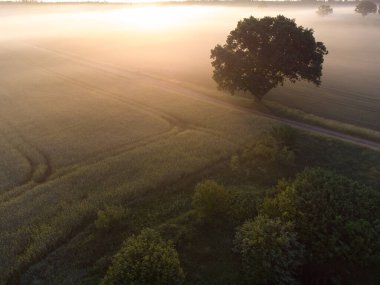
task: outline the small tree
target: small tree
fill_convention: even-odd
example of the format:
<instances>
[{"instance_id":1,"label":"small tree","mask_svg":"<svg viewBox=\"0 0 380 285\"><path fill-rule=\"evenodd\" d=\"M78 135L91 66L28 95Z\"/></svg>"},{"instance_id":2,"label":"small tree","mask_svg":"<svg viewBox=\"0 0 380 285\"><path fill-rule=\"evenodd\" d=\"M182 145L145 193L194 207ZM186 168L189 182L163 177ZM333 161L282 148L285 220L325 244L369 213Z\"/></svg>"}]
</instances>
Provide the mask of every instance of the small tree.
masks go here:
<instances>
[{"instance_id":1,"label":"small tree","mask_svg":"<svg viewBox=\"0 0 380 285\"><path fill-rule=\"evenodd\" d=\"M225 188L214 181L210 180L205 181L200 183L196 186L195 191L192 200L192 207L196 210L200 217L206 221L210 221L215 222L222 219L223 220L228 217L228 215L230 208L230 198L229 194Z\"/></svg>"},{"instance_id":2,"label":"small tree","mask_svg":"<svg viewBox=\"0 0 380 285\"><path fill-rule=\"evenodd\" d=\"M297 131L293 128L289 126L283 125L273 126L270 132L270 135L276 140L277 144L281 147L285 147L291 150L293 150L296 148L296 144L298 136L298 135Z\"/></svg>"},{"instance_id":3,"label":"small tree","mask_svg":"<svg viewBox=\"0 0 380 285\"><path fill-rule=\"evenodd\" d=\"M214 67L213 78L218 85L219 89L228 91L232 94L238 91L249 92L258 100L278 85L282 85L286 79L293 83L302 79L309 81L319 86L322 73L322 63L327 52L326 48L322 42L316 42L311 29L306 29L301 26L297 26L294 21L283 16L267 17L260 19L252 17L243 19L229 35L226 42L223 46L217 45L211 52L212 66Z\"/></svg>"},{"instance_id":4,"label":"small tree","mask_svg":"<svg viewBox=\"0 0 380 285\"><path fill-rule=\"evenodd\" d=\"M182 283L184 279L184 274L180 264L178 254L171 242L164 241L158 233L151 229L144 229L139 236L133 236L126 241L118 252L113 258L112 263L101 283L103 285L129 285L133 284L140 285L177 285Z\"/></svg>"},{"instance_id":5,"label":"small tree","mask_svg":"<svg viewBox=\"0 0 380 285\"><path fill-rule=\"evenodd\" d=\"M374 3L370 1L362 1L356 6L355 11L356 12L361 14L364 16L365 16L371 13L376 13L377 11L377 5Z\"/></svg>"},{"instance_id":6,"label":"small tree","mask_svg":"<svg viewBox=\"0 0 380 285\"><path fill-rule=\"evenodd\" d=\"M236 234L235 241L236 248L242 258L242 266L246 281L250 284L297 284L296 277L297 271L302 264L303 246L298 242L296 233L293 231L293 227L291 223L283 223L278 219L272 219L259 215L252 221L244 223L238 230Z\"/></svg>"},{"instance_id":7,"label":"small tree","mask_svg":"<svg viewBox=\"0 0 380 285\"><path fill-rule=\"evenodd\" d=\"M333 8L329 5L324 5L326 4L319 6L318 11L317 9L317 14L321 16L326 16L333 13Z\"/></svg>"},{"instance_id":8,"label":"small tree","mask_svg":"<svg viewBox=\"0 0 380 285\"><path fill-rule=\"evenodd\" d=\"M265 183L272 183L282 178L286 178L294 173L295 167L295 154L293 150L295 147L297 135L296 131L290 127L280 126L272 129L270 133L264 135L256 140L251 144L246 146L240 154L231 158L231 166L233 171L242 178L246 178Z\"/></svg>"}]
</instances>

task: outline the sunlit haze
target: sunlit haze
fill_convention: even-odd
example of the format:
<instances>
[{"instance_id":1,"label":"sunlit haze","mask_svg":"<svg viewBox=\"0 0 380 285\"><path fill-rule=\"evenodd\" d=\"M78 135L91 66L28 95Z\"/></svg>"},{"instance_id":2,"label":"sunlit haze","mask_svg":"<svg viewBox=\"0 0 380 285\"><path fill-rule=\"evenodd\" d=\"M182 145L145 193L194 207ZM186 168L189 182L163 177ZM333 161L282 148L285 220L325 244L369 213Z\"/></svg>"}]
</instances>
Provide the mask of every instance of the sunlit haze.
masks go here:
<instances>
[{"instance_id":1,"label":"sunlit haze","mask_svg":"<svg viewBox=\"0 0 380 285\"><path fill-rule=\"evenodd\" d=\"M236 2L147 3L137 0L126 3L0 3L0 284L92 285L155 284L181 285L248 284L380 284L379 264L367 265L380 260L379 244L380 198L380 17L378 4L370 3L370 11L355 12L359 3L306 1L277 3Z\"/></svg>"}]
</instances>

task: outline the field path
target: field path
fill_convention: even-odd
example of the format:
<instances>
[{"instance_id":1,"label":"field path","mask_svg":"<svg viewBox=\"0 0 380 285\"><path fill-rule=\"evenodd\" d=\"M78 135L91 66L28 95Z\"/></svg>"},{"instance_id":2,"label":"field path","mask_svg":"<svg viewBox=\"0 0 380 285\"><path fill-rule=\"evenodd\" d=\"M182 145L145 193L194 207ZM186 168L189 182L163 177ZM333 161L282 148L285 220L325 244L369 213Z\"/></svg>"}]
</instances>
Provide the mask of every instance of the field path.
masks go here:
<instances>
[{"instance_id":1,"label":"field path","mask_svg":"<svg viewBox=\"0 0 380 285\"><path fill-rule=\"evenodd\" d=\"M258 110L245 107L238 106L232 103L227 102L217 98L180 86L174 85L173 83L167 82L162 80L162 83L160 82L157 83L157 87L162 84L161 88L168 90L168 91L178 93L183 95L188 96L212 103L225 106L225 107L247 113L251 113L271 119L301 130L307 131L318 134L331 137L345 141L357 145L363 146L374 149L380 150L380 143L373 141L357 137L340 132L317 126L305 123L292 120L278 116L258 111Z\"/></svg>"}]
</instances>

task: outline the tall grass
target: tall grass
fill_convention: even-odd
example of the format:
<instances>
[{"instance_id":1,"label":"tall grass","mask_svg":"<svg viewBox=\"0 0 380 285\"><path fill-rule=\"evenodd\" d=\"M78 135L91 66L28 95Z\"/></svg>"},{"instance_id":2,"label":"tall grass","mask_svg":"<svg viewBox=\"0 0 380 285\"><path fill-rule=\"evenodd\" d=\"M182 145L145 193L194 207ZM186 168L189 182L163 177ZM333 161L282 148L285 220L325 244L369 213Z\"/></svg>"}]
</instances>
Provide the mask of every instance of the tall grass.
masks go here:
<instances>
[{"instance_id":1,"label":"tall grass","mask_svg":"<svg viewBox=\"0 0 380 285\"><path fill-rule=\"evenodd\" d=\"M265 100L263 102L274 114L288 118L303 122L308 123L319 126L334 130L347 134L370 140L380 142L380 132L378 131L362 127L346 123L317 116L300 110L287 107L279 103L273 101Z\"/></svg>"}]
</instances>

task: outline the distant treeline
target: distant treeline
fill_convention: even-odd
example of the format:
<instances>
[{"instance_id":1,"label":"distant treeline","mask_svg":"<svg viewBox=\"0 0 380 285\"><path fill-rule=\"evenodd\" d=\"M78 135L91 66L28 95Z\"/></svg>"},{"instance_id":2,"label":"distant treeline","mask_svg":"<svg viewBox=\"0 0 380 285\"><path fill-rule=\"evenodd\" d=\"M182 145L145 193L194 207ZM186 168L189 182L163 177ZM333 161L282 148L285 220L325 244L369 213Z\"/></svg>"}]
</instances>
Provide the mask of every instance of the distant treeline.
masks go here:
<instances>
[{"instance_id":1,"label":"distant treeline","mask_svg":"<svg viewBox=\"0 0 380 285\"><path fill-rule=\"evenodd\" d=\"M175 0L162 0L161 3L206 3L221 3L225 4L232 3L252 3L273 4L283 4L316 3L342 3L346 4L353 3L362 2L362 0L326 0L328 1L320 0L191 0L187 1ZM63 0L50 1L46 2L42 0L25 0L3 1L0 0L0 4L3 3L68 3L72 4L79 3L106 3L119 4L128 3L139 4L139 1L118 0L114 1L114 0L104 1L100 0L99 1L95 0L83 1L71 2ZM144 0L140 3L146 3ZM380 2L379 0L372 2ZM152 2L157 3L156 2L152 0Z\"/></svg>"}]
</instances>

